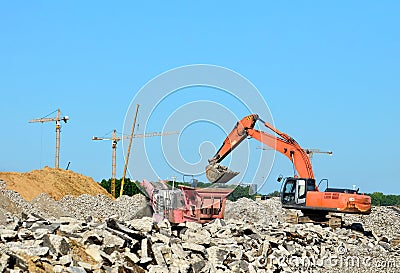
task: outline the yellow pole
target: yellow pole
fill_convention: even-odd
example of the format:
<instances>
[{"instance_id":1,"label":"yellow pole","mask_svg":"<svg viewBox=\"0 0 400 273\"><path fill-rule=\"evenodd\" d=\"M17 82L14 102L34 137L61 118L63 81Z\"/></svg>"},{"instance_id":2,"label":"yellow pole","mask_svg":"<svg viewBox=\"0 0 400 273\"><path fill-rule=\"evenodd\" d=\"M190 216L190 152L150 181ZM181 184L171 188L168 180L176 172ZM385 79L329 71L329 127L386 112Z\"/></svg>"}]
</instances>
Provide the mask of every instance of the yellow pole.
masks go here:
<instances>
[{"instance_id":1,"label":"yellow pole","mask_svg":"<svg viewBox=\"0 0 400 273\"><path fill-rule=\"evenodd\" d=\"M132 127L131 135L130 136L130 140L127 153L126 158L124 169L124 171L121 183L120 196L122 196L125 179L126 174L128 165L130 152L135 129L138 112L139 106L141 105L137 104L136 111L133 124Z\"/></svg>"}]
</instances>

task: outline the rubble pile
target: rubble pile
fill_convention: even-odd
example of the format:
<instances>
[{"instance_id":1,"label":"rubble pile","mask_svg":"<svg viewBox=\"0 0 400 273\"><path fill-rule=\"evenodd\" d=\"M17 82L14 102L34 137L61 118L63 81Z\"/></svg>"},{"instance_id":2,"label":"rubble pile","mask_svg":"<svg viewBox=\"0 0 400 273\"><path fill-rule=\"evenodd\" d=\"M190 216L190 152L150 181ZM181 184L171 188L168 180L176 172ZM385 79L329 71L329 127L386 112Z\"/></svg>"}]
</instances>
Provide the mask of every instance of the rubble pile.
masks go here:
<instances>
[{"instance_id":1,"label":"rubble pile","mask_svg":"<svg viewBox=\"0 0 400 273\"><path fill-rule=\"evenodd\" d=\"M138 217L135 215L141 210L147 206L147 202L145 196L138 194L131 197L127 196L123 196L115 200L103 195L92 196L92 195L85 194L77 197L69 196L64 197L58 202L68 213L68 214L78 219L84 219L91 217L103 219L114 216L121 220L130 220Z\"/></svg>"},{"instance_id":2,"label":"rubble pile","mask_svg":"<svg viewBox=\"0 0 400 273\"><path fill-rule=\"evenodd\" d=\"M225 220L218 219L206 224L190 223L172 225L166 220L155 224L152 218L146 217L147 200L143 195L123 196L115 200L103 195L92 196L85 194L77 197L65 196L58 201L43 193L27 203L17 192L5 189L4 185L0 182L0 273L7 272L179 272L370 272L400 272L400 209L392 207L375 207L370 216L344 215L344 228L335 229L312 224L285 224L283 210L278 199L274 198L259 203L245 198L226 204Z\"/></svg>"},{"instance_id":3,"label":"rubble pile","mask_svg":"<svg viewBox=\"0 0 400 273\"><path fill-rule=\"evenodd\" d=\"M84 221L69 217L49 220L31 214L20 219L8 213L6 224L0 227L0 250L2 254L0 260L0 273L10 269L34 272L268 272L306 270L311 270L316 272L335 271L344 271L337 266L339 261L345 257L380 259L384 260L400 258L400 243L387 238L374 236L367 236L363 233L349 229L334 229L311 224L302 224L296 225L272 223L268 225L256 225L237 220L217 220L204 225L190 222L174 226L165 220L157 224L153 224L153 219L147 217L123 222L113 218L108 218L103 221ZM356 267L353 272L363 272L363 260L360 260L360 271Z\"/></svg>"},{"instance_id":4,"label":"rubble pile","mask_svg":"<svg viewBox=\"0 0 400 273\"><path fill-rule=\"evenodd\" d=\"M29 202L24 200L19 193L11 190L2 190L0 196L0 212L10 212L17 215L26 214L34 214L47 219L52 218L59 218L63 216L73 217L77 219L84 220L91 217L99 220L108 218L114 216L122 221L134 219L143 216L143 211L147 206L146 197L140 194L131 197L124 196L114 200L104 195L98 195L94 196L86 194L76 197L68 195L57 201L53 199L45 193L39 195Z\"/></svg>"},{"instance_id":5,"label":"rubble pile","mask_svg":"<svg viewBox=\"0 0 400 273\"><path fill-rule=\"evenodd\" d=\"M227 201L226 206L225 215L225 219L240 220L247 222L257 223L261 225L267 225L271 223L284 222L284 211L280 203L279 198L273 198L260 202L256 202L247 198L242 198L235 202Z\"/></svg>"},{"instance_id":6,"label":"rubble pile","mask_svg":"<svg viewBox=\"0 0 400 273\"><path fill-rule=\"evenodd\" d=\"M37 196L31 201L29 203L32 207L34 212L37 214L47 218L53 217L58 218L64 216L68 216L70 215L61 204L53 199L45 193L41 193L41 194ZM31 211L27 210L29 211L24 211L29 213Z\"/></svg>"},{"instance_id":7,"label":"rubble pile","mask_svg":"<svg viewBox=\"0 0 400 273\"><path fill-rule=\"evenodd\" d=\"M352 214L345 215L344 220L347 225L351 225L357 223L362 224L365 230L371 230L379 236L385 236L391 238L396 237L400 237L400 212L399 208L388 206L384 206L380 207L373 207L371 215L350 215Z\"/></svg>"}]
</instances>

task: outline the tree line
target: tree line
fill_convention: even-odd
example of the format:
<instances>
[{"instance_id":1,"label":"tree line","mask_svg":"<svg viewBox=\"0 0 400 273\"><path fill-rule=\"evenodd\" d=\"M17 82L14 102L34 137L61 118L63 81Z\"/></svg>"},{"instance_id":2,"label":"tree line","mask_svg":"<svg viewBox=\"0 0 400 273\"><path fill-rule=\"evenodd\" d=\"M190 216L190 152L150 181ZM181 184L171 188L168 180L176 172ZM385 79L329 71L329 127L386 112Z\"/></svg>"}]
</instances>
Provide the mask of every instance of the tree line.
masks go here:
<instances>
[{"instance_id":1,"label":"tree line","mask_svg":"<svg viewBox=\"0 0 400 273\"><path fill-rule=\"evenodd\" d=\"M228 196L227 200L235 201L243 197L254 199L256 194L251 194L250 186L244 185L238 185L240 186L232 185L225 185L225 187L231 187L235 190ZM124 183L124 187L123 194L124 195L132 196L136 194L145 194L141 189L138 181L132 181L128 178L126 178ZM106 189L108 193L111 193L111 183L112 179L103 179L99 184L105 189ZM192 186L192 184L187 182L181 182L175 181L177 182L168 181L167 184L172 187L173 182L176 189L181 185L184 186ZM116 179L116 197L119 197L121 186L122 177L121 179ZM203 188L209 187L213 185L212 183L197 182L196 187Z\"/></svg>"},{"instance_id":2,"label":"tree line","mask_svg":"<svg viewBox=\"0 0 400 273\"><path fill-rule=\"evenodd\" d=\"M375 192L371 194L368 194L371 198L372 205L377 206L400 206L400 195L386 195L381 192ZM225 185L225 187L229 187L234 188L234 191L228 196L227 200L235 201L243 197L251 199L255 199L256 194L251 193L250 186L246 185ZM125 178L125 184L123 194L125 195L132 196L136 194L143 194L143 191L139 189L139 181L132 181L128 178ZM106 180L104 178L99 184L104 188L110 193L111 191L111 179ZM116 179L116 197L118 197L120 192L121 184L122 179ZM196 187L205 188L214 185L211 183L197 182ZM190 183L186 182L174 182L174 187L179 187L180 185L187 186L194 186ZM275 191L266 195L269 197L280 197L280 191ZM173 182L168 180L167 185L172 186Z\"/></svg>"},{"instance_id":3,"label":"tree line","mask_svg":"<svg viewBox=\"0 0 400 273\"><path fill-rule=\"evenodd\" d=\"M371 194L367 194L371 197L371 201L374 206L400 206L400 195L386 195L381 192L375 192Z\"/></svg>"}]
</instances>

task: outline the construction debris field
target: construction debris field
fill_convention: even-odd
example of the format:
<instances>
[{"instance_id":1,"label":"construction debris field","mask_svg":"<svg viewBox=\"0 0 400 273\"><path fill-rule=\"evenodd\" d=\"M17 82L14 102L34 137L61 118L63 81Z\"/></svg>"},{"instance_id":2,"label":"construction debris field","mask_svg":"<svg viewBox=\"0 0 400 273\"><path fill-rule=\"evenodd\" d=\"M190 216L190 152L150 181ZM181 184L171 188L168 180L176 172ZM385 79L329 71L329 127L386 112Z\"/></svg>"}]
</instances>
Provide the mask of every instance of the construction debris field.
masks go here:
<instances>
[{"instance_id":1,"label":"construction debris field","mask_svg":"<svg viewBox=\"0 0 400 273\"><path fill-rule=\"evenodd\" d=\"M90 178L69 171L45 169L24 174L12 173L2 173L0 201L0 272L10 272L14 269L26 272L213 272L395 272L399 270L400 255L399 210L392 207L374 207L370 216L344 215L344 228L335 229L313 224L289 224L284 222L285 211L277 198L259 202L244 198L235 202L227 201L224 220L216 220L206 224L188 222L178 225L172 225L166 220L157 224L146 215L147 200L143 195L125 196L114 199ZM42 181L48 185L47 191L38 193L37 183ZM73 182L80 185L66 189ZM14 190L25 189L20 193Z\"/></svg>"}]
</instances>

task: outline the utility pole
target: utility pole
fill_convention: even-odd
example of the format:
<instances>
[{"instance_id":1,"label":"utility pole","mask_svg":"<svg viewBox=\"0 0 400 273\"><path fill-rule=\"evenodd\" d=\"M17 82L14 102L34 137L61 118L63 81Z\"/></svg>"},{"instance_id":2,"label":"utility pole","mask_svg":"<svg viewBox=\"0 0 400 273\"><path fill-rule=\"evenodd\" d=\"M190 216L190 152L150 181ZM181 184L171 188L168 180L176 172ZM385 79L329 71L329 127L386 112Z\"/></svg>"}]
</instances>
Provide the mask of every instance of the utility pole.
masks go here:
<instances>
[{"instance_id":1,"label":"utility pole","mask_svg":"<svg viewBox=\"0 0 400 273\"><path fill-rule=\"evenodd\" d=\"M49 115L53 114L53 113L57 112L57 116L52 118L47 118L47 117L30 120L29 123L34 123L41 122L39 123L50 122L56 122L56 143L55 162L55 168L59 168L60 147L60 139L61 125L61 121L64 121L66 124L69 119L69 116L65 116L61 118L61 113L60 109L57 109L57 110L50 114Z\"/></svg>"},{"instance_id":2,"label":"utility pole","mask_svg":"<svg viewBox=\"0 0 400 273\"><path fill-rule=\"evenodd\" d=\"M115 198L115 194L116 182L115 184L116 178L116 154L117 144L120 140L129 138L129 136L120 136L122 137L117 136L117 132L114 128L111 138L99 137L93 137L92 140L111 140L112 142L112 174L111 189L111 193ZM138 134L134 134L133 138L144 138L158 136L164 136L176 134L179 134L179 132L150 132L152 133Z\"/></svg>"},{"instance_id":3,"label":"utility pole","mask_svg":"<svg viewBox=\"0 0 400 273\"><path fill-rule=\"evenodd\" d=\"M135 129L136 123L139 107L141 105L137 104L136 111L133 124L129 142L128 149L126 157L126 161L125 163L123 175L121 183L120 196L122 196L125 179L126 174L129 160L130 152Z\"/></svg>"}]
</instances>

